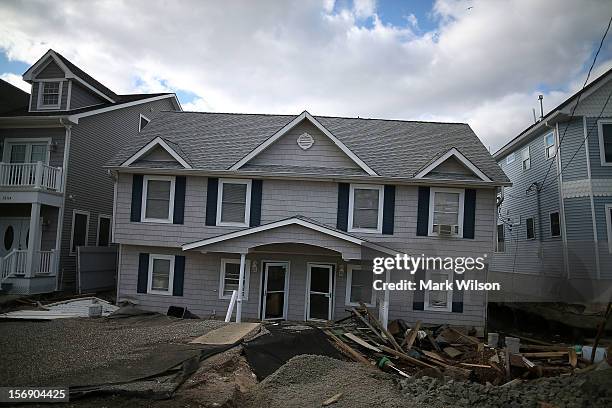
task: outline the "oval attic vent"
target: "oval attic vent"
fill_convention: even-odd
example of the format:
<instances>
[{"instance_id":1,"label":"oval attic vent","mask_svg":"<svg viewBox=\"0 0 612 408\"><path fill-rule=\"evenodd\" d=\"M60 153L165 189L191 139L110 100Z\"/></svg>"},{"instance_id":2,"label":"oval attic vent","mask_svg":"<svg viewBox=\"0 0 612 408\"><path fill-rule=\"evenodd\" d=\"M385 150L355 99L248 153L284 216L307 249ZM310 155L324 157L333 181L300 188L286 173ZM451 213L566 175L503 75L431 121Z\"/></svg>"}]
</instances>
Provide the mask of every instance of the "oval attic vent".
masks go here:
<instances>
[{"instance_id":1,"label":"oval attic vent","mask_svg":"<svg viewBox=\"0 0 612 408\"><path fill-rule=\"evenodd\" d=\"M305 132L305 133L301 134L297 139L297 143L300 148L304 150L306 150L310 148L314 143L314 138L310 134Z\"/></svg>"}]
</instances>

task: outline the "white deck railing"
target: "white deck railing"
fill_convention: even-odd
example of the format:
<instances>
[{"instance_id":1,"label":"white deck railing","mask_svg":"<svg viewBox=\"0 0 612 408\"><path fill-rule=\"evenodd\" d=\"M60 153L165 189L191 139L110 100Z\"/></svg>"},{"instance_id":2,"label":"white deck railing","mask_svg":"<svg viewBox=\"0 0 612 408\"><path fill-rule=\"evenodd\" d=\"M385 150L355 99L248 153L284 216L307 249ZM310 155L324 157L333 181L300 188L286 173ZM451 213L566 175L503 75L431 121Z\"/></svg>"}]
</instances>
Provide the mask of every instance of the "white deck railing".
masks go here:
<instances>
[{"instance_id":1,"label":"white deck railing","mask_svg":"<svg viewBox=\"0 0 612 408\"><path fill-rule=\"evenodd\" d=\"M53 191L61 192L62 186L62 168L49 166L41 162L35 163L0 163L0 187L28 187L36 189L43 189Z\"/></svg>"},{"instance_id":2,"label":"white deck railing","mask_svg":"<svg viewBox=\"0 0 612 408\"><path fill-rule=\"evenodd\" d=\"M19 276L27 274L27 250L13 250L0 259L0 282L11 276ZM49 251L36 251L33 255L33 275L42 274L55 275L54 271L55 259L54 260L55 253L54 249Z\"/></svg>"}]
</instances>

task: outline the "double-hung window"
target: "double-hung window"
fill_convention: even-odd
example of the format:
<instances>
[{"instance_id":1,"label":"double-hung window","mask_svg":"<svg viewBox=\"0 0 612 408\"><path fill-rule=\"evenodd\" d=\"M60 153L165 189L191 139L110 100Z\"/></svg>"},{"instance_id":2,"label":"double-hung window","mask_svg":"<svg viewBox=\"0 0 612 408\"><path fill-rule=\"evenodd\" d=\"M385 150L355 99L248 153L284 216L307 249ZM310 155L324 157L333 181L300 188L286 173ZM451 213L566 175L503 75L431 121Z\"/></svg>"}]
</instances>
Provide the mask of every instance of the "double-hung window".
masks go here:
<instances>
[{"instance_id":1,"label":"double-hung window","mask_svg":"<svg viewBox=\"0 0 612 408\"><path fill-rule=\"evenodd\" d=\"M550 224L551 236L556 237L561 235L560 226L560 216L559 212L553 212L551 213L550 214Z\"/></svg>"},{"instance_id":2,"label":"double-hung window","mask_svg":"<svg viewBox=\"0 0 612 408\"><path fill-rule=\"evenodd\" d=\"M504 224L498 224L497 227L497 239L496 252L505 252L505 231Z\"/></svg>"},{"instance_id":3,"label":"double-hung window","mask_svg":"<svg viewBox=\"0 0 612 408\"><path fill-rule=\"evenodd\" d=\"M514 152L510 154L506 157L506 163L509 164L513 163L515 160L515 154Z\"/></svg>"},{"instance_id":4,"label":"double-hung window","mask_svg":"<svg viewBox=\"0 0 612 408\"><path fill-rule=\"evenodd\" d=\"M530 169L531 165L530 154L530 150L529 146L527 146L521 151L522 165L522 169L525 171Z\"/></svg>"},{"instance_id":5,"label":"double-hung window","mask_svg":"<svg viewBox=\"0 0 612 408\"><path fill-rule=\"evenodd\" d=\"M4 162L13 163L36 163L40 161L44 164L49 164L49 145L52 143L50 138L25 139L19 138L13 139L7 138L4 145L3 160Z\"/></svg>"},{"instance_id":6,"label":"double-hung window","mask_svg":"<svg viewBox=\"0 0 612 408\"><path fill-rule=\"evenodd\" d=\"M546 160L554 157L555 155L555 141L554 132L551 132L544 136Z\"/></svg>"},{"instance_id":7,"label":"double-hung window","mask_svg":"<svg viewBox=\"0 0 612 408\"><path fill-rule=\"evenodd\" d=\"M239 287L240 265L240 259L222 259L221 262L219 296L220 299L231 299L232 293L235 289L237 292ZM250 262L248 259L245 263L245 267L243 283L243 295L242 299L248 300L250 267Z\"/></svg>"},{"instance_id":8,"label":"double-hung window","mask_svg":"<svg viewBox=\"0 0 612 408\"><path fill-rule=\"evenodd\" d=\"M73 210L72 225L71 235L70 254L72 255L76 254L77 247L82 246L86 246L88 242L89 223L89 219L90 213L86 211Z\"/></svg>"},{"instance_id":9,"label":"double-hung window","mask_svg":"<svg viewBox=\"0 0 612 408\"><path fill-rule=\"evenodd\" d=\"M440 188L430 188L429 235L436 236L462 236L463 232L464 193L464 189Z\"/></svg>"},{"instance_id":10,"label":"double-hung window","mask_svg":"<svg viewBox=\"0 0 612 408\"><path fill-rule=\"evenodd\" d=\"M156 294L171 295L172 293L174 273L174 262L175 257L171 255L167 255L149 254L148 293Z\"/></svg>"},{"instance_id":11,"label":"double-hung window","mask_svg":"<svg viewBox=\"0 0 612 408\"><path fill-rule=\"evenodd\" d=\"M355 185L351 184L349 198L349 221L348 230L354 232L367 232L382 233L382 217L384 194L384 187L377 185Z\"/></svg>"},{"instance_id":12,"label":"double-hung window","mask_svg":"<svg viewBox=\"0 0 612 408\"><path fill-rule=\"evenodd\" d=\"M217 216L216 224L223 226L248 226L250 217L251 180L233 179L220 179L218 187Z\"/></svg>"},{"instance_id":13,"label":"double-hung window","mask_svg":"<svg viewBox=\"0 0 612 408\"><path fill-rule=\"evenodd\" d=\"M44 81L40 82L39 91L39 108L59 108L61 99L61 91L62 81Z\"/></svg>"},{"instance_id":14,"label":"double-hung window","mask_svg":"<svg viewBox=\"0 0 612 408\"><path fill-rule=\"evenodd\" d=\"M612 120L598 120L599 145L601 164L603 166L612 166Z\"/></svg>"},{"instance_id":15,"label":"double-hung window","mask_svg":"<svg viewBox=\"0 0 612 408\"><path fill-rule=\"evenodd\" d=\"M526 221L526 239L535 239L535 219L533 218L527 218Z\"/></svg>"},{"instance_id":16,"label":"double-hung window","mask_svg":"<svg viewBox=\"0 0 612 408\"><path fill-rule=\"evenodd\" d=\"M360 265L349 265L347 269L347 279L345 304L349 306L359 306L361 301L367 305L367 306L374 307L376 302L375 299L376 294L373 288L373 272L370 270L362 269Z\"/></svg>"},{"instance_id":17,"label":"double-hung window","mask_svg":"<svg viewBox=\"0 0 612 408\"><path fill-rule=\"evenodd\" d=\"M174 206L175 177L169 176L144 176L143 181L143 191L141 221L146 222L150 222L171 223Z\"/></svg>"},{"instance_id":18,"label":"double-hung window","mask_svg":"<svg viewBox=\"0 0 612 408\"><path fill-rule=\"evenodd\" d=\"M452 311L452 290L446 289L440 284L446 284L446 282L452 282L452 271L432 271L428 270L426 273L426 281L431 281L432 285L433 285L431 290L426 290L424 294L424 309L431 311ZM436 288L436 284L441 285Z\"/></svg>"}]
</instances>

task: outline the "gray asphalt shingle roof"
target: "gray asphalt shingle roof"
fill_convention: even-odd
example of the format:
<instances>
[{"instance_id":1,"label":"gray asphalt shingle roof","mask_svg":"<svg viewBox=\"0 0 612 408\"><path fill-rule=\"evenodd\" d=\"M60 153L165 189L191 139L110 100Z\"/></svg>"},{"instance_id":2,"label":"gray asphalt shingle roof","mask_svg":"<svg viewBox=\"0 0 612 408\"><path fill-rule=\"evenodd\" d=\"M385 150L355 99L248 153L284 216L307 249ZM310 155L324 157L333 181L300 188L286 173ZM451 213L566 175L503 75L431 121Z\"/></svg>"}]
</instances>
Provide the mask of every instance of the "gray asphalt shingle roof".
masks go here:
<instances>
[{"instance_id":1,"label":"gray asphalt shingle roof","mask_svg":"<svg viewBox=\"0 0 612 408\"><path fill-rule=\"evenodd\" d=\"M428 164L452 148L456 148L494 181L507 182L507 177L472 130L467 124L334 117L316 116L317 120L380 176L391 177L412 177ZM295 115L274 115L188 112L162 112L146 126L143 132L108 162L107 166L119 166L147 143L158 137L178 145L194 168L215 171L226 170L295 118Z\"/></svg>"}]
</instances>

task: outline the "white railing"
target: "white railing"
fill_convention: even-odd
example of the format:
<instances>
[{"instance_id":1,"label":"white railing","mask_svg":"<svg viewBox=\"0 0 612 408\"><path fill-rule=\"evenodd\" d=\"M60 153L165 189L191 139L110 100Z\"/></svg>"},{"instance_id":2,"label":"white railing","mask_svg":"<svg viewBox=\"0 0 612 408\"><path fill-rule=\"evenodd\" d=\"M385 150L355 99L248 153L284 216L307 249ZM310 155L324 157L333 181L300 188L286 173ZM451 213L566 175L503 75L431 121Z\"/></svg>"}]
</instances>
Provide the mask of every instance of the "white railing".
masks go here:
<instances>
[{"instance_id":1,"label":"white railing","mask_svg":"<svg viewBox=\"0 0 612 408\"><path fill-rule=\"evenodd\" d=\"M49 166L41 162L35 163L0 163L0 187L30 187L36 189L43 189L60 192L62 187L62 168Z\"/></svg>"},{"instance_id":2,"label":"white railing","mask_svg":"<svg viewBox=\"0 0 612 408\"><path fill-rule=\"evenodd\" d=\"M27 250L13 250L4 257L0 259L0 281L4 281L8 277L14 276L27 275ZM34 275L39 274L45 274L54 275L55 255L54 249L49 251L36 251L33 255Z\"/></svg>"}]
</instances>

